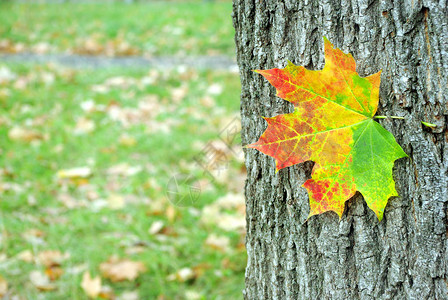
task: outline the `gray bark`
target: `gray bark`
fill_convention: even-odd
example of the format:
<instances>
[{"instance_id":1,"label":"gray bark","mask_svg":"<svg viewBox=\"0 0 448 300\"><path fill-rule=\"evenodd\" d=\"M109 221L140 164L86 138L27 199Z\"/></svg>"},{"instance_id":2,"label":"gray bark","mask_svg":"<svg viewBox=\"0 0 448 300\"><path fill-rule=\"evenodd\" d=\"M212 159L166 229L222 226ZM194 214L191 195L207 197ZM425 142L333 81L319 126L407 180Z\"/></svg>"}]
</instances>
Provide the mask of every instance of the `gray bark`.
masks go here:
<instances>
[{"instance_id":1,"label":"gray bark","mask_svg":"<svg viewBox=\"0 0 448 300\"><path fill-rule=\"evenodd\" d=\"M275 160L253 149L245 149L248 177L246 183L247 227L247 256L245 299L447 299L448 252L447 227L448 177L448 15L447 1L303 0L234 0L233 20L236 33L237 58L242 82L241 105L243 145L256 142L267 126L261 116L269 117L293 111L291 104L275 96L275 90L262 76L250 70L285 67L287 60L315 71L324 67L323 36L327 36L336 47L353 54L359 75L366 76L382 70L378 114L404 116L405 120L381 119L380 123L394 135L409 157L395 162L394 175L399 196L389 199L383 219L380 223L359 193L347 202L345 211L340 223L336 214L329 212L306 219L309 212L308 194L301 184L309 178L313 163L309 162L284 169L275 174ZM419 121L426 121L438 125L435 129L424 127Z\"/></svg>"}]
</instances>

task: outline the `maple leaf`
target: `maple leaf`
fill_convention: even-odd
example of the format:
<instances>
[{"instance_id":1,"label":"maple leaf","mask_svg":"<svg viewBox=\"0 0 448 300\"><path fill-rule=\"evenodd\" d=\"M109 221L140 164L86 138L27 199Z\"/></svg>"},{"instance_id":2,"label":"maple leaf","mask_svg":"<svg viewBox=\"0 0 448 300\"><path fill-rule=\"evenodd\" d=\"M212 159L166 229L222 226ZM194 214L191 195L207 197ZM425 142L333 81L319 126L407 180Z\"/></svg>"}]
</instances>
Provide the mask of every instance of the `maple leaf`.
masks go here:
<instances>
[{"instance_id":1,"label":"maple leaf","mask_svg":"<svg viewBox=\"0 0 448 300\"><path fill-rule=\"evenodd\" d=\"M293 104L295 108L293 113L280 115L270 118L264 118L269 125L257 142L246 146L258 150L275 158L277 171L283 168L310 160L315 162L311 177L303 185L308 191L310 202L310 213L308 217L328 211L335 211L341 219L344 209L344 203L358 191L362 193L367 204L376 214L380 221L383 216L383 212L389 198L397 195L392 170L395 160L407 156L391 134L373 119L378 106L380 78L381 71L368 77L360 77L356 72L356 65L352 56L334 48L328 40L324 37L325 53L325 65L322 71L308 70L301 66L296 66L290 62L284 69L255 70L268 80L277 90L277 95Z\"/></svg>"}]
</instances>

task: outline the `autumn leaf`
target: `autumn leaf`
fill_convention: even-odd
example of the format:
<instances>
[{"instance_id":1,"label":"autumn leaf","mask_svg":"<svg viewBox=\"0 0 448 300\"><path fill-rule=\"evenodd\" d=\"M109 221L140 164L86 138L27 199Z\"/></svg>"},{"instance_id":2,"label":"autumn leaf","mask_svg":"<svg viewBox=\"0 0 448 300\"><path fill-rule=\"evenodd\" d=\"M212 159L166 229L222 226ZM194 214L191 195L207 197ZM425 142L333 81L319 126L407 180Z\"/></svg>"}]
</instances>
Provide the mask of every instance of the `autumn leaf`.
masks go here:
<instances>
[{"instance_id":1,"label":"autumn leaf","mask_svg":"<svg viewBox=\"0 0 448 300\"><path fill-rule=\"evenodd\" d=\"M0 277L0 297L2 297L6 295L8 291L8 284L6 280L1 276Z\"/></svg>"},{"instance_id":2,"label":"autumn leaf","mask_svg":"<svg viewBox=\"0 0 448 300\"><path fill-rule=\"evenodd\" d=\"M102 274L105 278L109 279L113 282L117 282L127 280L132 281L136 279L141 273L146 271L145 265L141 262L137 261L133 261L126 259L120 259L117 257L111 256L108 261L100 264L100 270Z\"/></svg>"},{"instance_id":3,"label":"autumn leaf","mask_svg":"<svg viewBox=\"0 0 448 300\"><path fill-rule=\"evenodd\" d=\"M311 177L303 185L308 191L310 202L310 216L333 210L341 217L344 210L344 203L358 191L362 193L368 205L376 214L380 221L383 216L383 212L389 198L397 195L392 170L395 160L407 156L391 134L372 118L377 110L379 98L380 72L364 78L356 74L356 65L352 56L334 48L328 40L324 37L325 51L325 68L320 71L314 71L289 63L284 69L256 70L262 75L277 89L277 95L293 104L295 108L293 113L267 118L268 127L258 141L248 146L275 158L277 171L283 168L311 160L315 162Z\"/></svg>"},{"instance_id":4,"label":"autumn leaf","mask_svg":"<svg viewBox=\"0 0 448 300\"><path fill-rule=\"evenodd\" d=\"M81 287L89 298L96 298L99 294L101 291L101 278L98 276L92 278L89 272L85 271L82 278Z\"/></svg>"},{"instance_id":5,"label":"autumn leaf","mask_svg":"<svg viewBox=\"0 0 448 300\"><path fill-rule=\"evenodd\" d=\"M51 291L56 289L57 288L55 284L50 283L50 280L48 276L40 271L36 270L34 270L29 274L29 278L31 282L35 287L41 291Z\"/></svg>"}]
</instances>

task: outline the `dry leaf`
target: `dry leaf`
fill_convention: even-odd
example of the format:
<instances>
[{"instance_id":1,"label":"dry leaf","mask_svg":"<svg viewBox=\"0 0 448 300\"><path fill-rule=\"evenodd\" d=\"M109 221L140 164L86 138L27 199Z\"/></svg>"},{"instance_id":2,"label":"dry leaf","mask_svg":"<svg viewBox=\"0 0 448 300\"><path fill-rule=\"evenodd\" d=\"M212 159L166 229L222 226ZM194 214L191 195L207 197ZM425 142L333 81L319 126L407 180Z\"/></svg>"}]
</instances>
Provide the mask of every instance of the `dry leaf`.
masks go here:
<instances>
[{"instance_id":1,"label":"dry leaf","mask_svg":"<svg viewBox=\"0 0 448 300\"><path fill-rule=\"evenodd\" d=\"M22 234L23 238L28 242L33 245L43 245L45 244L45 240L42 238L46 236L45 232L35 228L33 228L26 231Z\"/></svg>"},{"instance_id":2,"label":"dry leaf","mask_svg":"<svg viewBox=\"0 0 448 300\"><path fill-rule=\"evenodd\" d=\"M109 194L108 200L107 198L109 208L115 210L121 209L125 207L125 200L123 196L116 194L111 194L110 196Z\"/></svg>"},{"instance_id":3,"label":"dry leaf","mask_svg":"<svg viewBox=\"0 0 448 300\"><path fill-rule=\"evenodd\" d=\"M38 141L43 139L44 137L42 134L34 130L28 128L20 127L13 127L8 133L8 137L12 140L16 141L29 142Z\"/></svg>"},{"instance_id":4,"label":"dry leaf","mask_svg":"<svg viewBox=\"0 0 448 300\"><path fill-rule=\"evenodd\" d=\"M166 278L170 281L174 281L176 280L180 282L185 282L192 279L196 277L195 272L190 268L183 268L174 273L175 274L171 274Z\"/></svg>"},{"instance_id":5,"label":"dry leaf","mask_svg":"<svg viewBox=\"0 0 448 300\"><path fill-rule=\"evenodd\" d=\"M83 264L76 265L69 268L67 268L67 273L73 275L77 275L83 272L88 269L88 265L87 263L83 263Z\"/></svg>"},{"instance_id":6,"label":"dry leaf","mask_svg":"<svg viewBox=\"0 0 448 300\"><path fill-rule=\"evenodd\" d=\"M135 146L137 142L136 139L126 134L124 134L120 136L119 140L119 144L125 146L130 147Z\"/></svg>"},{"instance_id":7,"label":"dry leaf","mask_svg":"<svg viewBox=\"0 0 448 300\"><path fill-rule=\"evenodd\" d=\"M6 280L1 276L0 277L0 297L1 297L5 296L8 291L8 284Z\"/></svg>"},{"instance_id":8,"label":"dry leaf","mask_svg":"<svg viewBox=\"0 0 448 300\"><path fill-rule=\"evenodd\" d=\"M211 95L220 95L223 91L223 86L221 84L215 83L211 85L210 85L207 90L207 93Z\"/></svg>"},{"instance_id":9,"label":"dry leaf","mask_svg":"<svg viewBox=\"0 0 448 300\"><path fill-rule=\"evenodd\" d=\"M246 223L245 218L245 212L244 197L241 195L231 193L219 198L215 203L203 207L202 212L201 221L206 224L215 224L222 229L229 231L237 231L244 232ZM235 211L234 215L229 213L230 209Z\"/></svg>"},{"instance_id":10,"label":"dry leaf","mask_svg":"<svg viewBox=\"0 0 448 300\"><path fill-rule=\"evenodd\" d=\"M89 272L85 271L82 278L81 287L89 298L96 298L99 294L101 291L101 280L100 276L95 276L97 277L92 278Z\"/></svg>"},{"instance_id":11,"label":"dry leaf","mask_svg":"<svg viewBox=\"0 0 448 300\"><path fill-rule=\"evenodd\" d=\"M13 80L18 76L14 73L8 68L4 66L3 66L1 67L0 68L0 85L3 84L7 83Z\"/></svg>"},{"instance_id":12,"label":"dry leaf","mask_svg":"<svg viewBox=\"0 0 448 300\"><path fill-rule=\"evenodd\" d=\"M214 234L212 234L206 239L205 244L206 245L214 249L218 250L222 252L226 252L229 251L230 247L229 248L230 243L230 239L228 237L222 236L218 236Z\"/></svg>"},{"instance_id":13,"label":"dry leaf","mask_svg":"<svg viewBox=\"0 0 448 300\"><path fill-rule=\"evenodd\" d=\"M120 164L113 166L107 170L108 175L123 176L132 176L137 174L143 170L144 169L140 166L135 166L133 167L126 163L120 163Z\"/></svg>"},{"instance_id":14,"label":"dry leaf","mask_svg":"<svg viewBox=\"0 0 448 300\"><path fill-rule=\"evenodd\" d=\"M148 234L149 232L152 236L153 235L160 233L164 226L164 225L163 221L158 220L153 222L148 230Z\"/></svg>"},{"instance_id":15,"label":"dry leaf","mask_svg":"<svg viewBox=\"0 0 448 300\"><path fill-rule=\"evenodd\" d=\"M137 291L125 291L127 292L123 292L121 295L117 300L140 300L139 295Z\"/></svg>"},{"instance_id":16,"label":"dry leaf","mask_svg":"<svg viewBox=\"0 0 448 300\"><path fill-rule=\"evenodd\" d=\"M33 253L29 250L24 250L16 255L17 259L30 263L33 262L34 258L34 257Z\"/></svg>"},{"instance_id":17,"label":"dry leaf","mask_svg":"<svg viewBox=\"0 0 448 300\"><path fill-rule=\"evenodd\" d=\"M84 117L82 117L78 119L76 126L74 130L74 134L76 135L80 135L84 134L89 133L95 130L96 126L94 121L86 118Z\"/></svg>"},{"instance_id":18,"label":"dry leaf","mask_svg":"<svg viewBox=\"0 0 448 300\"><path fill-rule=\"evenodd\" d=\"M174 206L172 205L168 205L166 209L166 210L165 214L169 222L171 223L175 220L177 213L177 212Z\"/></svg>"},{"instance_id":19,"label":"dry leaf","mask_svg":"<svg viewBox=\"0 0 448 300\"><path fill-rule=\"evenodd\" d=\"M91 176L92 174L92 170L88 167L77 167L79 168L65 169L61 170L57 172L57 177L61 179L83 178L87 178Z\"/></svg>"},{"instance_id":20,"label":"dry leaf","mask_svg":"<svg viewBox=\"0 0 448 300\"><path fill-rule=\"evenodd\" d=\"M185 300L199 300L204 298L201 294L196 291L191 290L187 290L186 292L185 290Z\"/></svg>"},{"instance_id":21,"label":"dry leaf","mask_svg":"<svg viewBox=\"0 0 448 300\"><path fill-rule=\"evenodd\" d=\"M40 271L35 270L30 273L29 276L31 283L38 289L42 291L51 291L56 289L56 285L51 283L48 277Z\"/></svg>"},{"instance_id":22,"label":"dry leaf","mask_svg":"<svg viewBox=\"0 0 448 300\"><path fill-rule=\"evenodd\" d=\"M104 299L110 300L115 299L115 295L113 290L110 286L106 285L103 285L100 292L98 296L99 298Z\"/></svg>"},{"instance_id":23,"label":"dry leaf","mask_svg":"<svg viewBox=\"0 0 448 300\"><path fill-rule=\"evenodd\" d=\"M58 279L63 275L64 271L63 269L57 266L53 266L46 268L45 273L51 281L54 281Z\"/></svg>"},{"instance_id":24,"label":"dry leaf","mask_svg":"<svg viewBox=\"0 0 448 300\"><path fill-rule=\"evenodd\" d=\"M41 54L45 54L49 52L51 48L51 46L49 43L45 42L40 42L32 46L31 51L34 53Z\"/></svg>"},{"instance_id":25,"label":"dry leaf","mask_svg":"<svg viewBox=\"0 0 448 300\"><path fill-rule=\"evenodd\" d=\"M146 268L142 262L127 260L129 259L120 259L117 257L111 256L108 261L100 264L100 270L103 276L109 279L113 282L117 282L126 280L130 280L130 281L134 280L138 277L140 273L145 272Z\"/></svg>"},{"instance_id":26,"label":"dry leaf","mask_svg":"<svg viewBox=\"0 0 448 300\"><path fill-rule=\"evenodd\" d=\"M62 254L59 250L47 250L39 253L37 256L39 262L46 267L59 266L61 265L62 261L70 257L71 256L67 253Z\"/></svg>"},{"instance_id":27,"label":"dry leaf","mask_svg":"<svg viewBox=\"0 0 448 300\"><path fill-rule=\"evenodd\" d=\"M188 92L188 87L186 86L180 86L182 87L172 89L171 92L171 97L174 103L179 103L184 99Z\"/></svg>"}]
</instances>

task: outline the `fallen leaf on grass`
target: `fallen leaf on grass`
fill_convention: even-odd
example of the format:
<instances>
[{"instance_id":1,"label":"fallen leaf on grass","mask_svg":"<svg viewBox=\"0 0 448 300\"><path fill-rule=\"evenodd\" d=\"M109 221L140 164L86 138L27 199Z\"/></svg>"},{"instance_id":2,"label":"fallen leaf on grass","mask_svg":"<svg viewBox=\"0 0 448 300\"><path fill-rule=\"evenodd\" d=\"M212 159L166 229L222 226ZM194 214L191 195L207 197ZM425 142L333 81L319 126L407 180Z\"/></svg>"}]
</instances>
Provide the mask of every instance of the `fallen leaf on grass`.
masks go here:
<instances>
[{"instance_id":1,"label":"fallen leaf on grass","mask_svg":"<svg viewBox=\"0 0 448 300\"><path fill-rule=\"evenodd\" d=\"M108 200L107 198L109 208L113 210L117 210L121 209L125 207L125 199L123 196L116 194L111 194L110 196L109 194Z\"/></svg>"},{"instance_id":2,"label":"fallen leaf on grass","mask_svg":"<svg viewBox=\"0 0 448 300\"><path fill-rule=\"evenodd\" d=\"M103 285L100 292L98 296L99 298L109 300L116 299L115 296L113 289L109 286L107 285Z\"/></svg>"},{"instance_id":3,"label":"fallen leaf on grass","mask_svg":"<svg viewBox=\"0 0 448 300\"><path fill-rule=\"evenodd\" d=\"M89 133L94 131L96 127L95 122L92 120L88 119L84 117L82 117L78 119L73 133L76 135L81 135Z\"/></svg>"},{"instance_id":4,"label":"fallen leaf on grass","mask_svg":"<svg viewBox=\"0 0 448 300\"><path fill-rule=\"evenodd\" d=\"M50 284L50 279L44 274L40 271L34 270L36 271L32 271L29 275L29 278L32 284L38 289L42 291L51 291L56 289L56 285L51 283Z\"/></svg>"},{"instance_id":5,"label":"fallen leaf on grass","mask_svg":"<svg viewBox=\"0 0 448 300\"><path fill-rule=\"evenodd\" d=\"M208 94L213 95L220 95L223 91L223 87L222 85L217 83L214 83L208 87L207 92Z\"/></svg>"},{"instance_id":6,"label":"fallen leaf on grass","mask_svg":"<svg viewBox=\"0 0 448 300\"><path fill-rule=\"evenodd\" d=\"M1 276L0 277L0 297L1 297L5 296L8 291L8 284L6 280Z\"/></svg>"},{"instance_id":7,"label":"fallen leaf on grass","mask_svg":"<svg viewBox=\"0 0 448 300\"><path fill-rule=\"evenodd\" d=\"M1 41L0 39L0 52L9 53L16 53L23 52L25 48L24 44L22 43L14 43L10 40L6 39L2 39Z\"/></svg>"},{"instance_id":8,"label":"fallen leaf on grass","mask_svg":"<svg viewBox=\"0 0 448 300\"><path fill-rule=\"evenodd\" d=\"M169 222L172 223L175 219L177 215L177 212L173 205L168 205L168 208L167 206L165 214Z\"/></svg>"},{"instance_id":9,"label":"fallen leaf on grass","mask_svg":"<svg viewBox=\"0 0 448 300\"><path fill-rule=\"evenodd\" d=\"M98 36L91 36L84 40L78 41L77 40L78 46L73 49L74 53L84 55L96 55L101 54L104 50L104 48L98 40Z\"/></svg>"},{"instance_id":10,"label":"fallen leaf on grass","mask_svg":"<svg viewBox=\"0 0 448 300\"><path fill-rule=\"evenodd\" d=\"M68 194L61 194L57 196L58 201L60 201L63 205L69 209L75 209L73 208L84 207L88 205L84 199L80 200L77 199Z\"/></svg>"},{"instance_id":11,"label":"fallen leaf on grass","mask_svg":"<svg viewBox=\"0 0 448 300\"><path fill-rule=\"evenodd\" d=\"M82 263L84 264L75 265L66 269L67 273L73 275L77 275L87 270L88 268L88 264L86 263Z\"/></svg>"},{"instance_id":12,"label":"fallen leaf on grass","mask_svg":"<svg viewBox=\"0 0 448 300\"><path fill-rule=\"evenodd\" d=\"M39 54L44 54L48 53L51 49L52 48L50 44L46 42L39 42L31 47L31 52Z\"/></svg>"},{"instance_id":13,"label":"fallen leaf on grass","mask_svg":"<svg viewBox=\"0 0 448 300\"><path fill-rule=\"evenodd\" d=\"M45 232L42 231L38 229L33 228L26 231L22 234L23 238L29 243L33 245L43 245L46 243L44 239L45 235L46 236Z\"/></svg>"},{"instance_id":14,"label":"fallen leaf on grass","mask_svg":"<svg viewBox=\"0 0 448 300\"><path fill-rule=\"evenodd\" d=\"M164 226L164 225L163 221L157 221L153 222L148 230L148 234L149 233L153 235L160 233Z\"/></svg>"},{"instance_id":15,"label":"fallen leaf on grass","mask_svg":"<svg viewBox=\"0 0 448 300\"><path fill-rule=\"evenodd\" d=\"M93 99L88 99L80 103L80 105L81 109L87 113L100 112L105 112L106 110L106 106L102 104L96 104Z\"/></svg>"},{"instance_id":16,"label":"fallen leaf on grass","mask_svg":"<svg viewBox=\"0 0 448 300\"><path fill-rule=\"evenodd\" d=\"M246 223L245 218L245 214L244 197L241 195L231 193L220 198L214 203L210 205L205 206L202 210L201 222L205 224L214 224L224 230L229 231L235 231L244 232ZM234 214L230 213L230 211L234 211Z\"/></svg>"},{"instance_id":17,"label":"fallen leaf on grass","mask_svg":"<svg viewBox=\"0 0 448 300\"><path fill-rule=\"evenodd\" d=\"M126 291L122 293L120 297L117 298L117 300L140 300L139 295L137 291Z\"/></svg>"},{"instance_id":18,"label":"fallen leaf on grass","mask_svg":"<svg viewBox=\"0 0 448 300\"><path fill-rule=\"evenodd\" d=\"M185 98L188 93L188 87L186 86L182 86L180 87L171 89L171 99L172 99L174 103L178 104L179 103Z\"/></svg>"},{"instance_id":19,"label":"fallen leaf on grass","mask_svg":"<svg viewBox=\"0 0 448 300\"><path fill-rule=\"evenodd\" d=\"M92 278L89 272L87 271L85 272L84 272L81 284L81 288L83 289L87 296L91 298L95 298L100 294L101 290L101 280L100 276L95 276L97 277Z\"/></svg>"},{"instance_id":20,"label":"fallen leaf on grass","mask_svg":"<svg viewBox=\"0 0 448 300\"><path fill-rule=\"evenodd\" d=\"M125 163L120 163L120 164L113 166L107 170L107 174L109 175L124 176L132 176L137 174L143 170L144 169L140 166L130 166L129 164Z\"/></svg>"},{"instance_id":21,"label":"fallen leaf on grass","mask_svg":"<svg viewBox=\"0 0 448 300\"><path fill-rule=\"evenodd\" d=\"M215 100L211 97L207 95L200 99L201 106L202 105L206 107L211 108L215 106L216 105Z\"/></svg>"},{"instance_id":22,"label":"fallen leaf on grass","mask_svg":"<svg viewBox=\"0 0 448 300\"><path fill-rule=\"evenodd\" d=\"M183 268L174 273L175 274L170 274L167 278L167 280L171 281L175 281L184 282L194 279L196 276L195 277L195 272L190 268Z\"/></svg>"},{"instance_id":23,"label":"fallen leaf on grass","mask_svg":"<svg viewBox=\"0 0 448 300\"><path fill-rule=\"evenodd\" d=\"M3 66L1 67L0 68L0 84L4 84L9 82L13 80L18 76L14 73L8 68L4 66Z\"/></svg>"},{"instance_id":24,"label":"fallen leaf on grass","mask_svg":"<svg viewBox=\"0 0 448 300\"><path fill-rule=\"evenodd\" d=\"M142 253L146 251L147 251L147 247L138 245L136 246L132 246L126 249L125 252L128 255L133 255Z\"/></svg>"},{"instance_id":25,"label":"fallen leaf on grass","mask_svg":"<svg viewBox=\"0 0 448 300\"><path fill-rule=\"evenodd\" d=\"M32 129L21 127L13 127L8 133L8 137L12 140L14 141L29 142L39 141L44 139L44 135Z\"/></svg>"},{"instance_id":26,"label":"fallen leaf on grass","mask_svg":"<svg viewBox=\"0 0 448 300\"><path fill-rule=\"evenodd\" d=\"M186 291L185 292L185 296L184 294L185 300L197 300L204 299L204 298L199 292L192 290L188 290Z\"/></svg>"},{"instance_id":27,"label":"fallen leaf on grass","mask_svg":"<svg viewBox=\"0 0 448 300\"><path fill-rule=\"evenodd\" d=\"M22 251L16 255L16 258L23 261L30 263L34 261L34 257L33 253L29 250L26 250Z\"/></svg>"},{"instance_id":28,"label":"fallen leaf on grass","mask_svg":"<svg viewBox=\"0 0 448 300\"><path fill-rule=\"evenodd\" d=\"M76 168L59 170L57 173L57 177L61 179L65 179L82 178L87 178L91 176L92 172L90 168L88 167L80 167Z\"/></svg>"},{"instance_id":29,"label":"fallen leaf on grass","mask_svg":"<svg viewBox=\"0 0 448 300\"><path fill-rule=\"evenodd\" d=\"M108 261L100 264L100 270L103 276L104 277L111 280L113 282L117 282L127 280L132 281L136 279L142 272L147 271L145 266L142 262L127 260L129 259L120 259L115 256L111 256Z\"/></svg>"},{"instance_id":30,"label":"fallen leaf on grass","mask_svg":"<svg viewBox=\"0 0 448 300\"><path fill-rule=\"evenodd\" d=\"M218 250L222 252L228 252L230 248L229 246L230 244L230 240L228 237L222 236L218 236L214 234L212 234L206 239L205 244L213 249Z\"/></svg>"},{"instance_id":31,"label":"fallen leaf on grass","mask_svg":"<svg viewBox=\"0 0 448 300\"><path fill-rule=\"evenodd\" d=\"M135 138L126 134L124 134L120 136L119 140L119 144L123 146L131 147L136 145L137 142Z\"/></svg>"},{"instance_id":32,"label":"fallen leaf on grass","mask_svg":"<svg viewBox=\"0 0 448 300\"><path fill-rule=\"evenodd\" d=\"M60 266L63 261L70 257L70 253L62 253L58 250L46 250L41 252L37 255L37 257L39 262L46 267Z\"/></svg>"},{"instance_id":33,"label":"fallen leaf on grass","mask_svg":"<svg viewBox=\"0 0 448 300\"><path fill-rule=\"evenodd\" d=\"M50 266L52 267L47 267L45 270L45 275L47 275L50 280L53 281L57 280L58 279L63 275L64 271L61 267L55 266Z\"/></svg>"}]
</instances>

